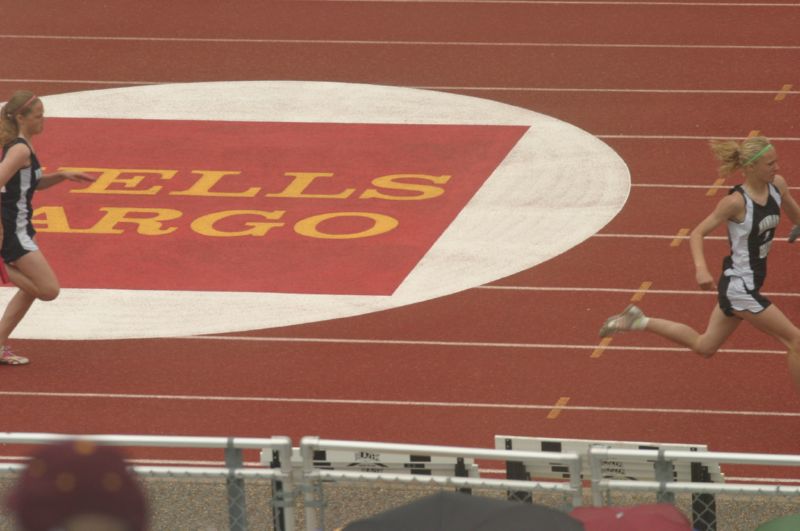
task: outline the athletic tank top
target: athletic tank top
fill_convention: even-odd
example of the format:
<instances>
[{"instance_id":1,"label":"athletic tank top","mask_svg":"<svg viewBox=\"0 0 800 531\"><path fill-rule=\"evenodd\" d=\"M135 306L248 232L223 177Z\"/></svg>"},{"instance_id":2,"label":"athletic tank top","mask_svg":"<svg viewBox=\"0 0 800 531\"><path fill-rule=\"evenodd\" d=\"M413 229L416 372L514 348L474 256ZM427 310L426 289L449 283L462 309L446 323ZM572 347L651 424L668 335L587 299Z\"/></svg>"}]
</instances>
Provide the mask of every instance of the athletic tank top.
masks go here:
<instances>
[{"instance_id":1,"label":"athletic tank top","mask_svg":"<svg viewBox=\"0 0 800 531\"><path fill-rule=\"evenodd\" d=\"M781 197L777 188L772 184L768 184L769 191L765 205L760 205L753 201L740 184L736 186L728 193L741 193L745 202L745 218L741 223L729 220L727 224L731 253L723 262L724 275L739 277L743 279L747 288L751 290L758 289L762 286L766 276L767 266L767 258L780 218Z\"/></svg>"},{"instance_id":2,"label":"athletic tank top","mask_svg":"<svg viewBox=\"0 0 800 531\"><path fill-rule=\"evenodd\" d=\"M31 164L15 173L3 188L0 197L0 202L2 209L2 218L7 222L13 222L18 228L26 226L31 220L33 213L32 198L42 173L40 163L27 141L22 138L17 138L3 146L2 161L5 157L7 152L16 144L25 144L30 150Z\"/></svg>"}]
</instances>

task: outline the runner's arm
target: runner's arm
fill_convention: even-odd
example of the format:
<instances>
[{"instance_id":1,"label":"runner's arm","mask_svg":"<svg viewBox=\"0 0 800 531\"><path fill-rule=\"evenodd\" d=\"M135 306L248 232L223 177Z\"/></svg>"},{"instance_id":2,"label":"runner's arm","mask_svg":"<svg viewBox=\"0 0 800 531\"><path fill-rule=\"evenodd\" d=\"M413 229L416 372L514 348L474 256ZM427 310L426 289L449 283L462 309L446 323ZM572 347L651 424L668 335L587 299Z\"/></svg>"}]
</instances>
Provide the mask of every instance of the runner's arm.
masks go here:
<instances>
[{"instance_id":1,"label":"runner's arm","mask_svg":"<svg viewBox=\"0 0 800 531\"><path fill-rule=\"evenodd\" d=\"M702 290L714 290L714 278L709 271L705 257L703 239L723 223L731 219L739 219L744 212L744 202L741 194L735 193L727 196L720 201L712 212L691 231L689 238L690 249L695 268L697 283Z\"/></svg>"},{"instance_id":2,"label":"runner's arm","mask_svg":"<svg viewBox=\"0 0 800 531\"><path fill-rule=\"evenodd\" d=\"M84 173L72 172L57 172L43 175L40 179L37 188L40 189L44 189L64 181L65 180L69 180L75 182L93 182L94 178Z\"/></svg>"}]
</instances>

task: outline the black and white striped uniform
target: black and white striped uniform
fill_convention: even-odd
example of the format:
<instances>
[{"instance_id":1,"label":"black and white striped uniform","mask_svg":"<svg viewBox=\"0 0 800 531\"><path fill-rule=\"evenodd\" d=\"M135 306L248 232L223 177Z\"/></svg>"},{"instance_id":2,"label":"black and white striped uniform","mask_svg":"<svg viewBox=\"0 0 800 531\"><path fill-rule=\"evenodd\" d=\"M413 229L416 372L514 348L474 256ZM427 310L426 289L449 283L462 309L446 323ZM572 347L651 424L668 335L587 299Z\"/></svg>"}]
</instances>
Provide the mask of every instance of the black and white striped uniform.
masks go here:
<instances>
[{"instance_id":1,"label":"black and white striped uniform","mask_svg":"<svg viewBox=\"0 0 800 531\"><path fill-rule=\"evenodd\" d=\"M22 138L18 138L3 146L3 159L10 148L17 144L25 144L30 151L31 164L27 167L20 169L4 186L0 195L0 208L2 213L3 239L0 254L6 263L12 263L28 253L39 250L33 238L36 234L31 220L33 215L32 198L42 173L40 163L27 141Z\"/></svg>"},{"instance_id":2,"label":"black and white striped uniform","mask_svg":"<svg viewBox=\"0 0 800 531\"><path fill-rule=\"evenodd\" d=\"M735 186L729 193L741 193L745 202L745 219L740 223L729 219L727 224L731 253L723 262L723 273L719 283L718 294L720 307L726 315L733 316L733 310L760 313L772 303L759 292L766 278L767 266L767 258L780 218L781 195L777 188L772 184L768 184L768 194L766 204L760 205L751 199L741 185Z\"/></svg>"}]
</instances>

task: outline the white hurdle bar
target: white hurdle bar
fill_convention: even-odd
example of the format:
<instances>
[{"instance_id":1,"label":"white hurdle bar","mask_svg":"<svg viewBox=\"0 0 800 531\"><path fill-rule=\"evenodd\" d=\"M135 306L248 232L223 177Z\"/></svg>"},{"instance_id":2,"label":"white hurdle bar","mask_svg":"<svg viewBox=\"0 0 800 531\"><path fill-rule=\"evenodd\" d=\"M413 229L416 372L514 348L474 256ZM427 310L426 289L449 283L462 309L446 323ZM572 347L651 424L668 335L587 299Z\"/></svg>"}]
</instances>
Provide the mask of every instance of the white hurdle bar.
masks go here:
<instances>
[{"instance_id":1,"label":"white hurdle bar","mask_svg":"<svg viewBox=\"0 0 800 531\"><path fill-rule=\"evenodd\" d=\"M321 500L316 500L314 484L324 479L331 480L366 480L454 486L462 488L481 488L528 490L546 490L571 494L573 506L580 506L582 502L581 457L576 453L564 453L498 450L473 448L382 443L359 441L329 440L306 436L301 441L300 448L303 464L303 481L306 522L307 529L319 529L324 522L317 520L317 508L321 506ZM480 459L499 461L559 461L567 464L570 474L570 481L553 482L488 479L435 475L415 476L392 474L322 470L313 468L313 455L316 450L362 451Z\"/></svg>"},{"instance_id":2,"label":"white hurdle bar","mask_svg":"<svg viewBox=\"0 0 800 531\"><path fill-rule=\"evenodd\" d=\"M722 463L771 466L800 466L800 455L732 453L722 452L695 452L675 450L633 450L596 447L589 450L590 468L592 472L591 486L593 504L597 506L602 505L602 496L604 492L612 490L670 493L712 493L790 495L800 494L800 486L743 484L660 481L639 481L612 479L603 479L600 472L603 459L629 459L654 460L664 462L700 462L718 464Z\"/></svg>"}]
</instances>

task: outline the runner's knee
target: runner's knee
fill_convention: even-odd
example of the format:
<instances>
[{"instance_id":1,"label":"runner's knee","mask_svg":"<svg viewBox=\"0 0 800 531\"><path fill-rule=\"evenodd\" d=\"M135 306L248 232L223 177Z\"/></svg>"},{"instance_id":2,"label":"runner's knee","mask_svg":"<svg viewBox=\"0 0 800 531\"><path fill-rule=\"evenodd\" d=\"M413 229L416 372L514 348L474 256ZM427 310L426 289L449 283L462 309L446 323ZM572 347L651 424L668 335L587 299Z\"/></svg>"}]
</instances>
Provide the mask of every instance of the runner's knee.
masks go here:
<instances>
[{"instance_id":1,"label":"runner's knee","mask_svg":"<svg viewBox=\"0 0 800 531\"><path fill-rule=\"evenodd\" d=\"M709 358L713 356L718 350L719 346L718 344L705 341L702 335L697 341L693 347L693 349L696 353L705 358Z\"/></svg>"},{"instance_id":2,"label":"runner's knee","mask_svg":"<svg viewBox=\"0 0 800 531\"><path fill-rule=\"evenodd\" d=\"M37 295L37 298L42 301L50 301L55 300L58 296L60 292L60 287L57 285L53 286L47 286L40 289Z\"/></svg>"}]
</instances>

